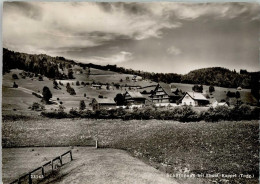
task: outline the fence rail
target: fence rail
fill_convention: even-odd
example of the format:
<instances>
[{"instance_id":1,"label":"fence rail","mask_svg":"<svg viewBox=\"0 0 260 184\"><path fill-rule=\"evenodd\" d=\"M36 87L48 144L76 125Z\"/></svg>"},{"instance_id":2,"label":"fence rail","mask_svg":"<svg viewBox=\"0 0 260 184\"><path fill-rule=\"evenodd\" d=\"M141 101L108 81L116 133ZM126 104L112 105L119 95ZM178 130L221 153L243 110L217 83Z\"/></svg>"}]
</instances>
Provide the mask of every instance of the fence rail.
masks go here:
<instances>
[{"instance_id":1,"label":"fence rail","mask_svg":"<svg viewBox=\"0 0 260 184\"><path fill-rule=\"evenodd\" d=\"M73 160L72 155L72 150L70 150L62 154L61 155L56 157L50 161L49 161L41 166L21 176L17 179L10 183L11 184L21 184L22 181L26 179L27 176L28 178L28 183L31 184L32 184L32 174L36 172L37 171L41 170L43 176L45 176L45 172L44 167L50 165L51 165L52 169L51 172L55 171L54 170L54 161L59 160L61 167L63 164L62 159L64 155L70 154L70 160L71 162Z\"/></svg>"}]
</instances>

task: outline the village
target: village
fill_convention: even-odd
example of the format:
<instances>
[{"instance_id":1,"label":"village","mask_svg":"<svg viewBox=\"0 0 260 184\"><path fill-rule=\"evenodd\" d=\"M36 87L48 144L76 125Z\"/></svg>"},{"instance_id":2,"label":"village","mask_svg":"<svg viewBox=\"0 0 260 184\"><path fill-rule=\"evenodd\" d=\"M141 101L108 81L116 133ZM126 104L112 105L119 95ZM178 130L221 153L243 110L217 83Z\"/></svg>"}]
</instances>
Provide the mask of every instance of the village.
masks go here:
<instances>
[{"instance_id":1,"label":"village","mask_svg":"<svg viewBox=\"0 0 260 184\"><path fill-rule=\"evenodd\" d=\"M107 98L102 96L98 98L93 98L90 104L93 111L104 109L110 109L121 108L126 109L143 108L149 106L154 106L162 108L173 108L177 106L190 106L194 107L207 108L212 107L214 108L218 106L229 106L227 102L223 101L219 102L215 99L210 98L207 94L205 90L201 92L189 91L183 91L179 89L173 84L168 84L160 82L155 85L149 86L148 87L151 92L147 92L147 87L139 87L141 86L125 88L125 92L121 94L121 93L117 94L114 98ZM95 84L90 85L93 89L100 90L103 88L109 89L109 87L105 85ZM132 80L137 81L142 81L142 77L138 76L133 76Z\"/></svg>"}]
</instances>

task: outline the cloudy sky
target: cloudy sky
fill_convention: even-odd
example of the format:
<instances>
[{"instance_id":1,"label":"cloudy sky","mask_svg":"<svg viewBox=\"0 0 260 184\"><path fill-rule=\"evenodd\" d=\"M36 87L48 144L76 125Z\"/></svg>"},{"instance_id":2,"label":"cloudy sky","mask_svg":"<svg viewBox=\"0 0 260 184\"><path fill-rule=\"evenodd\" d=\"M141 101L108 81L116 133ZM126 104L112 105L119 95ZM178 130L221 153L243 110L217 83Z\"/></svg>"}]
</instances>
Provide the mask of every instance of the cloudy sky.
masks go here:
<instances>
[{"instance_id":1,"label":"cloudy sky","mask_svg":"<svg viewBox=\"0 0 260 184\"><path fill-rule=\"evenodd\" d=\"M154 72L163 72L186 73L191 70L206 67L220 66L232 69L247 69L251 71L259 70L259 41L260 5L255 3L179 3L167 2L133 3L106 3L84 2L5 2L3 9L3 46L12 50L29 53L44 53L54 56L63 56L80 62L102 64L114 64L128 68Z\"/></svg>"}]
</instances>

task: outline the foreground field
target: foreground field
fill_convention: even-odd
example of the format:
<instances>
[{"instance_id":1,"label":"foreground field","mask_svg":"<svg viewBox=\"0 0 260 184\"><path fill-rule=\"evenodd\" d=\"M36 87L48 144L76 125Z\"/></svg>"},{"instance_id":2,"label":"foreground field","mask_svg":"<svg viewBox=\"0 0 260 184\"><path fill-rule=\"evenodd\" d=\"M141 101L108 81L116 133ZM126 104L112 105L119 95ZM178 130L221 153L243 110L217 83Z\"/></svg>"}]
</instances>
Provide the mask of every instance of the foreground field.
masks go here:
<instances>
[{"instance_id":1,"label":"foreground field","mask_svg":"<svg viewBox=\"0 0 260 184\"><path fill-rule=\"evenodd\" d=\"M46 176L46 179L40 183L62 183L66 184L77 183L86 183L90 184L103 183L107 183L111 184L120 183L133 184L131 183L156 184L178 184L171 178L167 177L165 173L159 171L135 158L132 157L124 151L113 149L100 149L81 147L75 147L72 151L74 161L66 163L52 175ZM64 147L57 148L36 147L38 148L13 148L3 149L3 183L9 183L20 175L27 171L27 172L39 166L43 163L42 161L53 158L69 149ZM33 178L33 182L40 181Z\"/></svg>"},{"instance_id":2,"label":"foreground field","mask_svg":"<svg viewBox=\"0 0 260 184\"><path fill-rule=\"evenodd\" d=\"M240 178L219 178L205 179L205 181L225 182L232 183L258 183L258 157L259 153L258 148L258 121L230 122L208 123L203 122L193 123L182 123L170 121L159 121L155 120L145 121L98 120L66 119L61 120L43 119L44 120L14 121L3 121L3 147L10 147L30 146L34 145L41 146L65 146L78 145L82 146L89 145L90 139L98 139L101 147L117 148L126 150L135 156L142 159L153 166L170 174L183 173L196 173L213 174L217 173L224 174L251 174L252 179Z\"/></svg>"},{"instance_id":3,"label":"foreground field","mask_svg":"<svg viewBox=\"0 0 260 184\"><path fill-rule=\"evenodd\" d=\"M10 148L2 149L2 179L3 183L10 183L15 180L20 176L26 173L31 171L36 168L40 166L54 158L69 150L71 148L66 147L52 148L48 148L44 147L46 148Z\"/></svg>"}]
</instances>

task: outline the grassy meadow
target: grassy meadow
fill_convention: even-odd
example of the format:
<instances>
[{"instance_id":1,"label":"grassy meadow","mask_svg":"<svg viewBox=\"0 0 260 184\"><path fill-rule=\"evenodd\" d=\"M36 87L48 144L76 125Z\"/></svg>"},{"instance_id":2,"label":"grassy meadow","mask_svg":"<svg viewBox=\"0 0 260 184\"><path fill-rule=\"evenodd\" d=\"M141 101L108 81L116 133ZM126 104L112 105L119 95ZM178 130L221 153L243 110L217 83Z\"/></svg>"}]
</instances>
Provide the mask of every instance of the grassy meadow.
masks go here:
<instances>
[{"instance_id":1,"label":"grassy meadow","mask_svg":"<svg viewBox=\"0 0 260 184\"><path fill-rule=\"evenodd\" d=\"M182 123L173 121L151 120L144 121L138 120L125 121L119 120L106 120L68 119L57 120L44 118L45 119L31 120L3 121L2 132L3 132L2 141L3 147L40 146L89 146L94 139L98 139L100 147L116 148L126 150L134 156L141 159L159 169L170 174L186 172L212 174L216 173L225 174L254 174L254 178L250 179L242 178L219 178L205 179L205 181L214 181L220 183L228 182L229 183L258 183L258 157L259 153L258 132L258 121L227 122L209 123L204 122L192 123Z\"/></svg>"}]
</instances>

